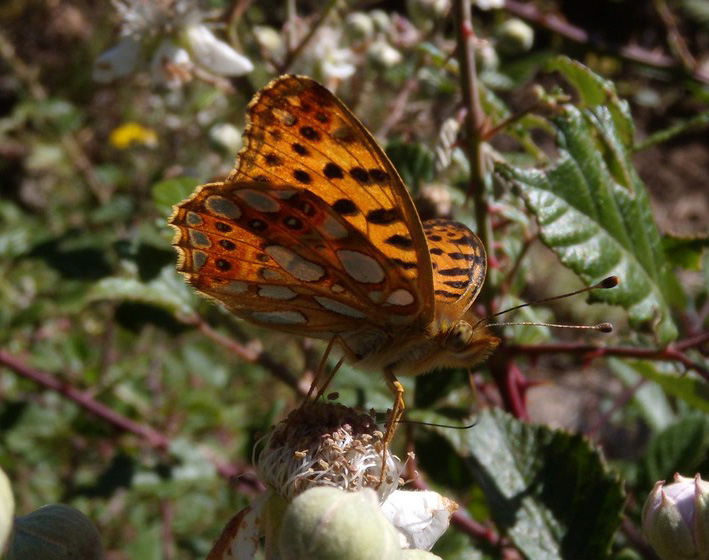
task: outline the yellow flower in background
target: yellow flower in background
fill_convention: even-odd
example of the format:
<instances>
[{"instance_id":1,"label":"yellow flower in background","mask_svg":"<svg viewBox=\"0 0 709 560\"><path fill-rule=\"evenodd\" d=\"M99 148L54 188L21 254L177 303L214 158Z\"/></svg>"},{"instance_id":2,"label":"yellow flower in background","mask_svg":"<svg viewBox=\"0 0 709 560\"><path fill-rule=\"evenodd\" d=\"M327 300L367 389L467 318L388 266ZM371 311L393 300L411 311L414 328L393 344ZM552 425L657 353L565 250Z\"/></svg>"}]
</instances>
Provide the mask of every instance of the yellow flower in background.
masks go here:
<instances>
[{"instance_id":1,"label":"yellow flower in background","mask_svg":"<svg viewBox=\"0 0 709 560\"><path fill-rule=\"evenodd\" d=\"M128 148L135 144L142 145L151 148L157 146L157 135L155 131L136 122L126 122L112 131L110 135L110 142L115 148L123 150Z\"/></svg>"}]
</instances>

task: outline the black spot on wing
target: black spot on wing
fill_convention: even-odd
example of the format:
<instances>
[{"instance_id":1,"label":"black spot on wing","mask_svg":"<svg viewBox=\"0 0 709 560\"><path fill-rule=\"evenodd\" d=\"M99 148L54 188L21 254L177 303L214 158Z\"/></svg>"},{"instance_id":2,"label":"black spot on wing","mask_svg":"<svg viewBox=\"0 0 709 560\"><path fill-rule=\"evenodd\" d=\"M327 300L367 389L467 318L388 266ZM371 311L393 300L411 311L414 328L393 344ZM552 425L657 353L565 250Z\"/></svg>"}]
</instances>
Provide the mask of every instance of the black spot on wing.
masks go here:
<instances>
[{"instance_id":1,"label":"black spot on wing","mask_svg":"<svg viewBox=\"0 0 709 560\"><path fill-rule=\"evenodd\" d=\"M315 129L309 126L302 126L299 130L300 134L305 138L311 141L315 142L320 141L321 137L320 133Z\"/></svg>"},{"instance_id":2,"label":"black spot on wing","mask_svg":"<svg viewBox=\"0 0 709 560\"><path fill-rule=\"evenodd\" d=\"M323 171L324 175L329 179L341 179L344 177L344 173L341 167L333 162L329 162L324 166Z\"/></svg>"},{"instance_id":3,"label":"black spot on wing","mask_svg":"<svg viewBox=\"0 0 709 560\"><path fill-rule=\"evenodd\" d=\"M438 289L434 291L434 295L456 299L459 297L459 294L450 292L442 289Z\"/></svg>"},{"instance_id":4,"label":"black spot on wing","mask_svg":"<svg viewBox=\"0 0 709 560\"><path fill-rule=\"evenodd\" d=\"M397 207L388 209L381 208L370 211L366 216L367 222L378 225L388 225L402 220L402 216L400 211Z\"/></svg>"},{"instance_id":5,"label":"black spot on wing","mask_svg":"<svg viewBox=\"0 0 709 560\"><path fill-rule=\"evenodd\" d=\"M444 284L452 288L460 289L464 289L468 287L469 283L469 281L445 281Z\"/></svg>"},{"instance_id":6,"label":"black spot on wing","mask_svg":"<svg viewBox=\"0 0 709 560\"><path fill-rule=\"evenodd\" d=\"M336 201L332 204L332 208L341 215L346 216L353 216L359 214L359 209L355 203L352 200L343 198Z\"/></svg>"},{"instance_id":7,"label":"black spot on wing","mask_svg":"<svg viewBox=\"0 0 709 560\"><path fill-rule=\"evenodd\" d=\"M309 173L305 171L300 169L296 169L293 173L293 177L299 182L303 184L309 184L312 182L312 178Z\"/></svg>"},{"instance_id":8,"label":"black spot on wing","mask_svg":"<svg viewBox=\"0 0 709 560\"><path fill-rule=\"evenodd\" d=\"M393 258L395 259L391 259L392 262L401 268L405 270L410 270L415 269L419 266L416 262L406 261L403 260L398 258Z\"/></svg>"},{"instance_id":9,"label":"black spot on wing","mask_svg":"<svg viewBox=\"0 0 709 560\"><path fill-rule=\"evenodd\" d=\"M298 155L305 156L309 155L309 151L306 147L299 143L293 143L291 146L294 152L298 154Z\"/></svg>"},{"instance_id":10,"label":"black spot on wing","mask_svg":"<svg viewBox=\"0 0 709 560\"><path fill-rule=\"evenodd\" d=\"M358 182L363 185L368 185L371 181L370 175L368 171L361 167L352 167L349 172L352 177Z\"/></svg>"},{"instance_id":11,"label":"black spot on wing","mask_svg":"<svg viewBox=\"0 0 709 560\"><path fill-rule=\"evenodd\" d=\"M449 257L454 260L464 260L470 262L476 259L474 254L470 254L458 252L450 252L452 253L448 253L448 257Z\"/></svg>"},{"instance_id":12,"label":"black spot on wing","mask_svg":"<svg viewBox=\"0 0 709 560\"><path fill-rule=\"evenodd\" d=\"M413 241L410 237L401 235L399 234L395 234L386 239L385 242L386 243L393 246L403 250L409 250L413 248Z\"/></svg>"},{"instance_id":13,"label":"black spot on wing","mask_svg":"<svg viewBox=\"0 0 709 560\"><path fill-rule=\"evenodd\" d=\"M444 269L438 271L438 274L445 276L464 276L469 277L470 273L470 268L465 268L456 267L452 268Z\"/></svg>"}]
</instances>

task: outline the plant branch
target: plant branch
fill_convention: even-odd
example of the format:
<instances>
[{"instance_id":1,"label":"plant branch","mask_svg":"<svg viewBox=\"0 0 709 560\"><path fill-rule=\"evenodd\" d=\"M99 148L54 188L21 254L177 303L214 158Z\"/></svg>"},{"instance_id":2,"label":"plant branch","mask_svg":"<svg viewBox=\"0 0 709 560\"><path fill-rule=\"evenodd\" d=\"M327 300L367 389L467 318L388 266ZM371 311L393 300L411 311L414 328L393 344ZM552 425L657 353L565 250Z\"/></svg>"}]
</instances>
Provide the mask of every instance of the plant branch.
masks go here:
<instances>
[{"instance_id":1,"label":"plant branch","mask_svg":"<svg viewBox=\"0 0 709 560\"><path fill-rule=\"evenodd\" d=\"M302 51L312 39L316 33L320 28L332 10L337 4L337 0L329 0L328 4L325 7L320 14L318 18L309 28L308 32L294 48L289 51L284 62L278 67L279 73L286 73L292 64Z\"/></svg>"},{"instance_id":2,"label":"plant branch","mask_svg":"<svg viewBox=\"0 0 709 560\"><path fill-rule=\"evenodd\" d=\"M95 416L124 432L131 433L138 436L147 442L149 446L164 452L169 448L171 441L168 436L150 427L138 423L97 401L87 392L78 389L48 373L32 367L16 357L0 349L0 366L4 366L20 376L32 381L41 387L57 392ZM202 448L221 476L228 479L236 479L247 489L251 491L262 489L255 477L250 476L247 470L227 463L221 459L216 457L214 453L206 449Z\"/></svg>"},{"instance_id":3,"label":"plant branch","mask_svg":"<svg viewBox=\"0 0 709 560\"><path fill-rule=\"evenodd\" d=\"M693 360L682 351L698 345L709 340L709 331L692 338L670 345L664 349L625 347L599 347L591 344L571 343L562 343L542 345L509 345L505 347L507 356L524 354L532 356L553 353L589 354L591 358L606 356L621 356L634 358L669 362L673 361L681 363L685 368L697 371L709 383L709 368L700 363Z\"/></svg>"},{"instance_id":4,"label":"plant branch","mask_svg":"<svg viewBox=\"0 0 709 560\"><path fill-rule=\"evenodd\" d=\"M631 62L670 71L679 71L700 82L709 83L709 73L705 70L697 69L687 69L673 58L661 52L647 50L637 46L617 46L601 40L585 30L570 24L557 15L546 13L540 10L532 3L525 3L514 0L505 0L504 9L510 13L556 33L569 40L587 45L596 50L609 52Z\"/></svg>"},{"instance_id":5,"label":"plant branch","mask_svg":"<svg viewBox=\"0 0 709 560\"><path fill-rule=\"evenodd\" d=\"M485 193L485 175L483 162L482 139L485 127L485 118L480 99L474 53L474 45L475 39L472 22L471 4L470 0L455 0L454 10L457 35L457 51L459 59L461 87L466 114L464 124L467 137L466 155L470 163L471 173L469 191L473 197L478 234L484 246L491 250L492 232ZM488 310L493 296L486 282L479 297Z\"/></svg>"}]
</instances>

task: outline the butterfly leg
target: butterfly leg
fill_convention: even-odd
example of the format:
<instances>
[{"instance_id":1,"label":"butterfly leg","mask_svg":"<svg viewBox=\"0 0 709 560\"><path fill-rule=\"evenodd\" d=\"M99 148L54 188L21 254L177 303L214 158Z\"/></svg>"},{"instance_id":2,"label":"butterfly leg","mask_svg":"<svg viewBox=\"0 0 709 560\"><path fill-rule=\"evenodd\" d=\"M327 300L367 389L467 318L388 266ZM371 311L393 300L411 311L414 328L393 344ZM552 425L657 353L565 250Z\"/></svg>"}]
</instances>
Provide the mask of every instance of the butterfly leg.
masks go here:
<instances>
[{"instance_id":1,"label":"butterfly leg","mask_svg":"<svg viewBox=\"0 0 709 560\"><path fill-rule=\"evenodd\" d=\"M388 448L390 443L393 439L400 420L405 410L405 403L403 398L404 388L394 375L389 369L385 369L384 375L387 385L394 395L395 399L385 435L383 443L382 462L382 468L380 476L379 485L383 484L386 474L386 463Z\"/></svg>"},{"instance_id":2,"label":"butterfly leg","mask_svg":"<svg viewBox=\"0 0 709 560\"><path fill-rule=\"evenodd\" d=\"M328 374L325 373L328 358L336 342L342 342L340 335L335 335L330 340L321 360L317 371L314 377L307 395L301 404L301 407L306 405L311 399L315 392L315 397L311 400L318 400L323 394L329 385L345 359L344 354Z\"/></svg>"}]
</instances>

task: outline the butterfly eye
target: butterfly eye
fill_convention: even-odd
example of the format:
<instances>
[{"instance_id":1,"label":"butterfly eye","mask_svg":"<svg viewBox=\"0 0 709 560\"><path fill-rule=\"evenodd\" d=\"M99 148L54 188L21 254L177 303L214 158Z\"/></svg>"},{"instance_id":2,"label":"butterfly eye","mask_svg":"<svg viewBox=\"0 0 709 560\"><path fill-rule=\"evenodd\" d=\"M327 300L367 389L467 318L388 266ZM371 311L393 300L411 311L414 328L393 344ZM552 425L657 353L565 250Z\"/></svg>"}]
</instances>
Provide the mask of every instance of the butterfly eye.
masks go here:
<instances>
[{"instance_id":1,"label":"butterfly eye","mask_svg":"<svg viewBox=\"0 0 709 560\"><path fill-rule=\"evenodd\" d=\"M470 324L465 321L459 321L449 332L445 340L444 346L449 350L453 352L462 352L467 348L471 340L473 334L473 330Z\"/></svg>"}]
</instances>

